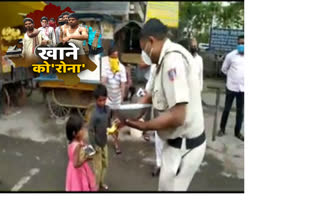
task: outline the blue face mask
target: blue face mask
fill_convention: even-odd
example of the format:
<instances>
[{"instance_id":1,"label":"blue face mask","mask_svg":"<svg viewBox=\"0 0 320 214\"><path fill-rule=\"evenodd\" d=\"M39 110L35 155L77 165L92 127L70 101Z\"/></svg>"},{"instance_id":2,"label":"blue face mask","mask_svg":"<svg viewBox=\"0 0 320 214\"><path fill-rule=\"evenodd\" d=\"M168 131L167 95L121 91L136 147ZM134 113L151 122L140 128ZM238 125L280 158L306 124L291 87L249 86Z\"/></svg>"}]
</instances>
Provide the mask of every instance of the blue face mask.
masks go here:
<instances>
[{"instance_id":1,"label":"blue face mask","mask_svg":"<svg viewBox=\"0 0 320 214\"><path fill-rule=\"evenodd\" d=\"M239 44L237 47L238 52L242 54L244 53L244 45L243 44Z\"/></svg>"}]
</instances>

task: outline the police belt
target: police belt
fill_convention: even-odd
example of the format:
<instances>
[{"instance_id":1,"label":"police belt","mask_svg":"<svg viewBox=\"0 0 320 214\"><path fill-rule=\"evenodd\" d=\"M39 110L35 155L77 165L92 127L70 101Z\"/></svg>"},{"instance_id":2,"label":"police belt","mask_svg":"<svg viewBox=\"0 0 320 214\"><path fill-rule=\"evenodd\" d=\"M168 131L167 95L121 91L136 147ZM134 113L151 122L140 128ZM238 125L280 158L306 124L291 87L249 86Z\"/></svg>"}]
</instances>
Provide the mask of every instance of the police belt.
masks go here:
<instances>
[{"instance_id":1,"label":"police belt","mask_svg":"<svg viewBox=\"0 0 320 214\"><path fill-rule=\"evenodd\" d=\"M204 130L203 133L197 137L189 139L187 137L186 142L186 149L191 149L195 148L205 142L206 139L205 132ZM181 147L183 138L179 137L180 138L172 139L168 139L167 141L169 145L175 148L176 148L180 149Z\"/></svg>"}]
</instances>

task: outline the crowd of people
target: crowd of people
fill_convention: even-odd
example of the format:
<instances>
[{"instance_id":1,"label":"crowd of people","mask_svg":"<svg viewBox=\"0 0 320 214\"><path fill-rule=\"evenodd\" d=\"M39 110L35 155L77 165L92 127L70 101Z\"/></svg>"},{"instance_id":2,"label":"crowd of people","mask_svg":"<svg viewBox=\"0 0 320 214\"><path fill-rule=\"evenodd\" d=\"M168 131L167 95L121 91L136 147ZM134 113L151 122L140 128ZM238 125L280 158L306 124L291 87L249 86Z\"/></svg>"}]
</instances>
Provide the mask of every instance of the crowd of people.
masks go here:
<instances>
[{"instance_id":1,"label":"crowd of people","mask_svg":"<svg viewBox=\"0 0 320 214\"><path fill-rule=\"evenodd\" d=\"M99 27L95 21L91 21L89 27L83 23L79 24L79 16L74 13L63 12L58 19L58 27L53 20L43 16L40 21L42 28L34 29L34 21L30 18L24 18L24 24L27 31L24 36L22 56L26 58L36 55L35 48L39 45L43 45L51 47L58 46L70 42L74 43L79 49L78 55L85 55L85 46L88 46L88 55L100 55L102 60L102 67L101 72L102 76L100 86L99 84L94 92L97 103L91 114L89 121L84 121L76 115L72 115L69 120L66 127L67 137L70 143L68 151L69 159L69 163L67 172L66 191L89 191L102 189L107 191L108 187L104 182L105 173L108 163L107 137L106 133L108 127L112 126L111 119L118 129L122 127L117 118L117 112L109 110L112 107L117 107L127 99L131 99L134 93L132 87L132 83L130 66L125 67L119 60L118 50L114 47L109 48L107 56L103 56L102 37ZM83 149L85 144L93 145L96 154L90 158L93 164L93 173L91 173L91 169L87 163L87 158L89 158ZM119 143L119 131L117 131L110 135L114 138L114 147L117 154L121 154ZM88 131L88 139L84 139L84 130ZM127 93L131 92L129 97ZM88 128L84 129L85 125Z\"/></svg>"},{"instance_id":2,"label":"crowd of people","mask_svg":"<svg viewBox=\"0 0 320 214\"><path fill-rule=\"evenodd\" d=\"M23 43L23 51L22 55L25 57L33 56L35 54L34 49L39 45L45 45L53 47L63 44L67 42L72 42L80 49L78 55L85 55L85 49L88 49L89 54L95 55L103 53L102 40L102 35L100 29L94 21L91 21L89 27L85 22L79 23L79 17L76 13L72 13L64 12L58 18L58 26L55 21L54 18L42 17L40 21L41 23L41 27L37 29L34 26L34 20L30 18L24 18L24 25L27 31L24 36Z\"/></svg>"},{"instance_id":3,"label":"crowd of people","mask_svg":"<svg viewBox=\"0 0 320 214\"><path fill-rule=\"evenodd\" d=\"M144 116L146 120L133 120L119 121L117 112L110 109L118 107L126 100L131 100L135 92L131 77L131 71L130 66L124 66L119 59L119 54L115 46L108 49L108 56L103 56L104 51L101 40L101 33L95 22L90 23L89 27L84 23L80 24L78 15L65 12L59 16L57 26L54 19L41 18L41 27L35 30L33 19L27 18L23 21L27 30L24 36L23 43L23 56L34 55L35 47L39 45L56 46L62 43L71 42L80 48L79 55L85 54L84 46L88 45L89 53L94 55L99 54L102 58L101 82L96 88L93 94L96 100L96 104L89 121L85 121L77 115L71 115L66 126L66 132L69 143L68 150L69 161L67 170L66 191L89 191L108 190L109 186L105 182L106 174L108 167L108 147L106 130L115 125L118 130L112 133L114 147L116 154L121 154L119 142L119 129L125 126L140 130L145 134L149 131L155 132L155 143L156 165L152 175L159 176L159 191L186 191L204 156L206 147L206 140L201 95L203 87L203 61L198 52L198 44L194 38L178 44L171 41L168 37L168 28L159 19L151 19L143 25L140 35L141 57L142 61L139 67L147 70L146 75L147 83L145 87L144 94L139 103L152 104L154 112ZM243 88L232 88L237 80L243 81L243 73L239 74L236 67L243 61L243 53L239 47L237 51L228 55L222 70L228 76L226 107L222 117L220 136L225 133L225 126L234 96L237 98L237 123L235 133L237 138L244 139L240 133L243 115ZM88 145L92 146L94 153L90 152ZM88 139L84 136L87 129ZM233 80L229 75L237 76ZM88 166L91 160L93 167Z\"/></svg>"}]
</instances>

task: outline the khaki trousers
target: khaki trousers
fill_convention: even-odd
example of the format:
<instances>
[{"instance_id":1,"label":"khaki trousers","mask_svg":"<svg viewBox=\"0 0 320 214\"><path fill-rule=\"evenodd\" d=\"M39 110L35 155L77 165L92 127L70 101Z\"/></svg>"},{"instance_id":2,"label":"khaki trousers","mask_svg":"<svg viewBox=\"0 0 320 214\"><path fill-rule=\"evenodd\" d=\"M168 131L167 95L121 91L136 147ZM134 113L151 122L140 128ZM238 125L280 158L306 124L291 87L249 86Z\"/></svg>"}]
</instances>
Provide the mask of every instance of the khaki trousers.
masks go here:
<instances>
[{"instance_id":1,"label":"khaki trousers","mask_svg":"<svg viewBox=\"0 0 320 214\"><path fill-rule=\"evenodd\" d=\"M95 175L96 181L97 186L98 184L98 188L105 184L105 179L107 174L108 162L108 147L107 145L103 148L100 147L95 145L96 154L93 157L92 163L93 165L93 170Z\"/></svg>"}]
</instances>

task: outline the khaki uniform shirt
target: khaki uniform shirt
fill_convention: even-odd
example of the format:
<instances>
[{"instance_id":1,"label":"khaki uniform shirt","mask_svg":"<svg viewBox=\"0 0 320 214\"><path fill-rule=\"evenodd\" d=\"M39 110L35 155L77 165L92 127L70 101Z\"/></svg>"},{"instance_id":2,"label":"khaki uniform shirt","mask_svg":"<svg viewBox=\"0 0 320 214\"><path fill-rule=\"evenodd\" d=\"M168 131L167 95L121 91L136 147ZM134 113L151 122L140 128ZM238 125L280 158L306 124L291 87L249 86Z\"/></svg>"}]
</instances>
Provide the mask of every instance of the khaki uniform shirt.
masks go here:
<instances>
[{"instance_id":1,"label":"khaki uniform shirt","mask_svg":"<svg viewBox=\"0 0 320 214\"><path fill-rule=\"evenodd\" d=\"M167 39L164 44L161 52L158 64L160 64L164 56L165 57L159 70L155 77L152 87L152 100L154 109L160 114L167 111L179 103L186 103L186 117L183 125L174 129L170 128L158 131L159 136L164 140L170 139L174 139L178 137L189 138L193 138L201 135L204 130L204 121L200 89L200 85L197 74L197 66L191 54L180 45L174 43ZM176 50L180 52L187 58L186 59L178 52L167 53Z\"/></svg>"}]
</instances>

